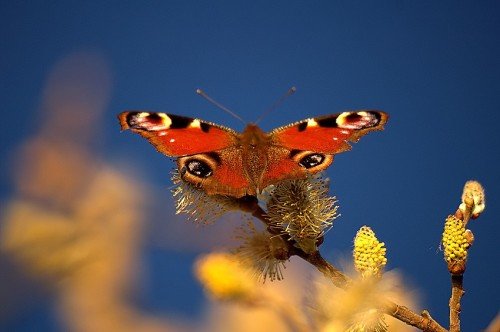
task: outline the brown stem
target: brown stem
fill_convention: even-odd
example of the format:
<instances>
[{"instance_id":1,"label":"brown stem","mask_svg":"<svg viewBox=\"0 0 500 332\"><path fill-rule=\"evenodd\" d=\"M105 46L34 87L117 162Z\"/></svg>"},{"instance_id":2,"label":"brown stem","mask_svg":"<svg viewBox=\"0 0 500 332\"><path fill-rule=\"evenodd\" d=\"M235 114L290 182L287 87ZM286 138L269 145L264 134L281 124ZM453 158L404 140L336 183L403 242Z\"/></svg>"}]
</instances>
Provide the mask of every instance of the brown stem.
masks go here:
<instances>
[{"instance_id":1,"label":"brown stem","mask_svg":"<svg viewBox=\"0 0 500 332\"><path fill-rule=\"evenodd\" d=\"M447 330L431 317L429 313L425 310L419 315L408 308L404 306L399 305L391 301L387 301L384 305L384 312L401 321L407 324L418 328L423 331L436 332L447 332Z\"/></svg>"},{"instance_id":2,"label":"brown stem","mask_svg":"<svg viewBox=\"0 0 500 332\"><path fill-rule=\"evenodd\" d=\"M397 319L422 330L422 331L445 332L446 330L429 315L427 311L423 312L421 316L415 313L408 308L397 304L388 300L384 301L383 311L387 314L392 316ZM331 279L335 286L345 289L349 288L350 279L324 259L321 255L319 251L311 254L296 254L313 265L326 276Z\"/></svg>"},{"instance_id":3,"label":"brown stem","mask_svg":"<svg viewBox=\"0 0 500 332\"><path fill-rule=\"evenodd\" d=\"M463 289L463 275L455 275L451 275L452 286L452 290L450 299L449 303L450 313L450 332L460 332L460 326L461 299L465 292Z\"/></svg>"},{"instance_id":4,"label":"brown stem","mask_svg":"<svg viewBox=\"0 0 500 332\"><path fill-rule=\"evenodd\" d=\"M463 289L463 274L455 274L451 273L451 281L452 285L451 296L449 302L449 310L450 328L450 332L459 332L461 329L460 323L461 301L462 297L465 292ZM461 218L466 226L472 216L472 212L474 208L474 201L471 197L467 197L464 199L465 207L465 211L457 210L454 216ZM465 268L465 264L462 270L462 272Z\"/></svg>"},{"instance_id":5,"label":"brown stem","mask_svg":"<svg viewBox=\"0 0 500 332\"><path fill-rule=\"evenodd\" d=\"M472 212L474 208L474 202L472 198L467 196L464 200L465 206L465 211L460 210L460 208L455 212L455 216L463 221L465 226L467 225L467 224L470 220L472 216Z\"/></svg>"},{"instance_id":6,"label":"brown stem","mask_svg":"<svg viewBox=\"0 0 500 332\"><path fill-rule=\"evenodd\" d=\"M296 247L293 254L297 255L317 268L324 275L332 281L335 286L345 290L350 286L351 280L339 270L327 261L322 257L319 251L314 252L310 254L306 253Z\"/></svg>"},{"instance_id":7,"label":"brown stem","mask_svg":"<svg viewBox=\"0 0 500 332\"><path fill-rule=\"evenodd\" d=\"M245 206L245 210L251 212L253 216L257 218L267 225L269 232L274 235L281 236L287 244L290 256L295 255L300 257L314 266L324 275L332 281L335 286L343 289L347 289L351 282L350 278L345 275L321 256L319 250L312 253L307 253L293 245L294 241L289 238L283 233L281 229L277 229L271 225L265 213L256 201ZM403 306L397 304L387 299L384 303L383 311L387 314L410 325L418 328L423 331L436 332L446 332L447 330L434 320L426 310L420 315Z\"/></svg>"}]
</instances>

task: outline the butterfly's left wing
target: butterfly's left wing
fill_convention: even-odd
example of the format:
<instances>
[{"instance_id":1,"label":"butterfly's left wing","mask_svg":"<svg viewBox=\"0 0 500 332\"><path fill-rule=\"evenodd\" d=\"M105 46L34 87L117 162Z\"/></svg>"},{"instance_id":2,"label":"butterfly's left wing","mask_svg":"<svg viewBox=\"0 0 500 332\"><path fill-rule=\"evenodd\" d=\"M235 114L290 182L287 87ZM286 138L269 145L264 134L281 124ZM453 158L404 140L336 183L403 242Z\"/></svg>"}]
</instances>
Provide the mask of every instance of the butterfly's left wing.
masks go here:
<instances>
[{"instance_id":1,"label":"butterfly's left wing","mask_svg":"<svg viewBox=\"0 0 500 332\"><path fill-rule=\"evenodd\" d=\"M130 129L144 137L160 152L171 157L177 157L191 155L219 150L229 147L235 144L237 140L237 133L230 129L225 127L201 120L182 116L164 113L139 111L127 111L119 114L118 117L122 130Z\"/></svg>"},{"instance_id":2,"label":"butterfly's left wing","mask_svg":"<svg viewBox=\"0 0 500 332\"><path fill-rule=\"evenodd\" d=\"M249 190L249 181L244 172L241 150L239 143L239 134L229 128L201 120L172 114L140 111L128 111L118 115L122 130L130 129L148 140L160 152L168 156L177 158L177 166L183 180L201 188L209 194L220 194L241 197Z\"/></svg>"},{"instance_id":3,"label":"butterfly's left wing","mask_svg":"<svg viewBox=\"0 0 500 332\"><path fill-rule=\"evenodd\" d=\"M269 151L269 159L271 160L262 180L264 186L278 182L284 179L304 177L308 174L314 174L327 168L333 161L333 155L351 149L349 142L356 142L363 136L372 131L382 130L389 117L385 112L370 110L359 111L347 112L307 119L274 130L269 134L273 143Z\"/></svg>"}]
</instances>

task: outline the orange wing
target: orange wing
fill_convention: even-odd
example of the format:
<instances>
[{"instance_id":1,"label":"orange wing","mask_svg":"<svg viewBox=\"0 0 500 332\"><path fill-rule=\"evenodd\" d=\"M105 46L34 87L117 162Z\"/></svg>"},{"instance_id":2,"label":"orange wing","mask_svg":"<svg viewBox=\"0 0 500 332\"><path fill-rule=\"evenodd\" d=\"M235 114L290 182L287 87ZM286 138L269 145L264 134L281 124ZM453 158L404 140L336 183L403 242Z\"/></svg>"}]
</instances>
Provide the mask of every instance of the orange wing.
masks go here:
<instances>
[{"instance_id":1,"label":"orange wing","mask_svg":"<svg viewBox=\"0 0 500 332\"><path fill-rule=\"evenodd\" d=\"M388 115L384 112L363 110L364 111L348 112L303 120L287 126L275 129L269 134L272 142L268 155L269 164L262 180L262 187L287 179L303 178L309 175L325 170L333 161L335 154L352 149L349 142L356 142L364 135L372 131L381 130L388 119Z\"/></svg>"},{"instance_id":2,"label":"orange wing","mask_svg":"<svg viewBox=\"0 0 500 332\"><path fill-rule=\"evenodd\" d=\"M356 142L364 135L372 131L382 130L384 125L388 119L388 115L384 112L368 110L361 110L363 111L348 112L308 119L295 123L291 125L275 129L270 133L273 138L274 144L293 150L301 150L319 152L327 154L335 154L351 149L349 142Z\"/></svg>"},{"instance_id":3,"label":"orange wing","mask_svg":"<svg viewBox=\"0 0 500 332\"><path fill-rule=\"evenodd\" d=\"M144 137L160 152L171 157L177 157L177 166L183 180L203 189L208 195L217 194L239 197L246 195L249 191L250 185L248 179L244 174L244 166L242 161L241 148L236 144L238 140L238 134L231 129L200 120L186 117L163 113L128 111L118 115L122 130L130 129Z\"/></svg>"},{"instance_id":4,"label":"orange wing","mask_svg":"<svg viewBox=\"0 0 500 332\"><path fill-rule=\"evenodd\" d=\"M130 111L119 114L118 117L122 130L130 129L148 140L160 152L168 156L175 157L190 155L222 149L226 148L235 144L237 133L230 129L197 119L169 114L162 113L135 111Z\"/></svg>"}]
</instances>

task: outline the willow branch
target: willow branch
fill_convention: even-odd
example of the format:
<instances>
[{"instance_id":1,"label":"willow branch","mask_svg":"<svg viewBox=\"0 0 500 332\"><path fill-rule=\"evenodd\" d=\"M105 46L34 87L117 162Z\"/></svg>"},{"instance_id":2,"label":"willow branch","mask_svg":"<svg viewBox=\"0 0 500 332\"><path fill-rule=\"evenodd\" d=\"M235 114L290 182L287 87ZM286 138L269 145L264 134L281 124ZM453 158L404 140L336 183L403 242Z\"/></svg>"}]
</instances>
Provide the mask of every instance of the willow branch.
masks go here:
<instances>
[{"instance_id":1,"label":"willow branch","mask_svg":"<svg viewBox=\"0 0 500 332\"><path fill-rule=\"evenodd\" d=\"M438 323L425 311L420 315L414 312L408 308L397 304L386 299L383 303L383 311L387 314L405 323L418 328L424 331L443 332L448 331ZM314 252L316 253L308 254L303 253L301 254L296 254L313 265L327 277L331 279L335 286L345 289L349 287L351 280L322 257L319 251Z\"/></svg>"},{"instance_id":2,"label":"willow branch","mask_svg":"<svg viewBox=\"0 0 500 332\"><path fill-rule=\"evenodd\" d=\"M343 289L347 289L351 282L350 278L345 275L341 271L324 259L321 255L319 251L308 254L301 250L294 247L294 251L293 254L300 257L309 263L314 266L326 277L330 279L336 287Z\"/></svg>"},{"instance_id":3,"label":"willow branch","mask_svg":"<svg viewBox=\"0 0 500 332\"><path fill-rule=\"evenodd\" d=\"M461 329L460 319L461 307L461 300L465 292L463 288L463 274L456 274L450 273L451 277L451 294L449 302L449 312L450 332L459 332ZM455 212L455 216L463 221L466 226L472 215L472 211L474 207L474 200L470 197L466 197L463 201L465 204L465 210L463 211L459 209Z\"/></svg>"},{"instance_id":4,"label":"willow branch","mask_svg":"<svg viewBox=\"0 0 500 332\"><path fill-rule=\"evenodd\" d=\"M463 275L455 275L451 275L452 286L452 290L451 297L449 302L450 314L450 332L458 332L461 330L460 325L461 300L464 293L463 286Z\"/></svg>"},{"instance_id":5,"label":"willow branch","mask_svg":"<svg viewBox=\"0 0 500 332\"><path fill-rule=\"evenodd\" d=\"M259 205L255 202L247 202L251 205L245 205L245 210L252 213L252 215L260 220L266 225L269 232L274 235L281 236L288 247L289 256L295 255L300 257L318 269L324 275L332 281L335 286L344 289L348 289L352 280L344 274L338 269L322 257L319 251L311 253L307 253L294 245L295 242L286 234L281 230L271 225L265 213ZM383 311L387 314L399 320L417 328L423 331L436 332L446 332L447 330L434 320L427 311L423 311L421 315L414 312L408 308L397 304L389 300L385 300L383 306ZM322 241L322 238L317 241Z\"/></svg>"}]
</instances>

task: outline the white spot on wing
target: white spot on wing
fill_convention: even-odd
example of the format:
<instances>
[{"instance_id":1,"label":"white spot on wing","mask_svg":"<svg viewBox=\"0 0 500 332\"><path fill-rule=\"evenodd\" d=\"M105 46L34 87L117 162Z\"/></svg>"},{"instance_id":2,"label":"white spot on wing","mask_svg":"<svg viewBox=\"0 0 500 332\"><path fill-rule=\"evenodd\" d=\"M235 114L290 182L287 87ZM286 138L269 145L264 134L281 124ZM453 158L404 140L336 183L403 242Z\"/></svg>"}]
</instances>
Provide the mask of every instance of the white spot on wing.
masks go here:
<instances>
[{"instance_id":1,"label":"white spot on wing","mask_svg":"<svg viewBox=\"0 0 500 332\"><path fill-rule=\"evenodd\" d=\"M176 139L172 138L168 141L171 143L175 142L175 140Z\"/></svg>"},{"instance_id":2,"label":"white spot on wing","mask_svg":"<svg viewBox=\"0 0 500 332\"><path fill-rule=\"evenodd\" d=\"M130 112L127 116L127 122L129 126L133 129L143 129L149 131L161 132L170 129L172 122L171 118L167 114L163 113L139 112ZM166 133L158 133L158 135L162 136L166 135ZM128 115L132 116L130 117Z\"/></svg>"},{"instance_id":3,"label":"white spot on wing","mask_svg":"<svg viewBox=\"0 0 500 332\"><path fill-rule=\"evenodd\" d=\"M318 124L315 120L311 118L312 119L308 119L307 122L307 127L314 127L318 126Z\"/></svg>"},{"instance_id":4,"label":"white spot on wing","mask_svg":"<svg viewBox=\"0 0 500 332\"><path fill-rule=\"evenodd\" d=\"M190 124L189 127L192 128L200 128L201 126L201 124L199 120L198 119L194 119Z\"/></svg>"},{"instance_id":5,"label":"white spot on wing","mask_svg":"<svg viewBox=\"0 0 500 332\"><path fill-rule=\"evenodd\" d=\"M162 125L163 125L165 129L169 129L172 123L172 121L168 115L164 113L158 113L158 114L162 119Z\"/></svg>"}]
</instances>

